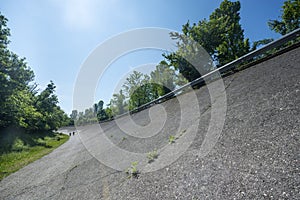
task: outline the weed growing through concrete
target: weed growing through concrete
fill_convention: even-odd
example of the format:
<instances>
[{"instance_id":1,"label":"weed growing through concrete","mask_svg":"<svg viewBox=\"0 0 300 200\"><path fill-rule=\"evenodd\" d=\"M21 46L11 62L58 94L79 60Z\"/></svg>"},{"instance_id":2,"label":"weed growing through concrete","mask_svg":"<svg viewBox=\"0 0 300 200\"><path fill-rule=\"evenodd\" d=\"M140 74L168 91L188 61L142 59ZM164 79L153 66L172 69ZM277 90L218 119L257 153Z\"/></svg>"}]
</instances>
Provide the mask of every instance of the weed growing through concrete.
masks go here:
<instances>
[{"instance_id":1,"label":"weed growing through concrete","mask_svg":"<svg viewBox=\"0 0 300 200\"><path fill-rule=\"evenodd\" d=\"M169 144L171 144L175 143L175 139L176 139L174 135L170 135L169 138Z\"/></svg>"},{"instance_id":2,"label":"weed growing through concrete","mask_svg":"<svg viewBox=\"0 0 300 200\"><path fill-rule=\"evenodd\" d=\"M140 173L138 169L137 168L138 162L136 161L134 162L132 162L130 167L128 169L127 167L126 173L128 176L128 178L138 178L138 177Z\"/></svg>"},{"instance_id":3,"label":"weed growing through concrete","mask_svg":"<svg viewBox=\"0 0 300 200\"><path fill-rule=\"evenodd\" d=\"M150 163L154 161L154 160L158 158L158 153L156 149L155 149L152 151L147 153L148 163Z\"/></svg>"}]
</instances>

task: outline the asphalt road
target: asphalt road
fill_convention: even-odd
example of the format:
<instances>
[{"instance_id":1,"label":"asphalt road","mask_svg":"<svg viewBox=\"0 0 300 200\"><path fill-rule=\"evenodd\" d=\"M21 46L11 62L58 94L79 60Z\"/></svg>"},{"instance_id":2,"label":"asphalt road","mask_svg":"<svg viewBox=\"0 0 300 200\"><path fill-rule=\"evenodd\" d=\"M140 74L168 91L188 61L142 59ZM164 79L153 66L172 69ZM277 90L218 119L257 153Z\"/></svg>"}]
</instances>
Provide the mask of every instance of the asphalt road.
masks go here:
<instances>
[{"instance_id":1,"label":"asphalt road","mask_svg":"<svg viewBox=\"0 0 300 200\"><path fill-rule=\"evenodd\" d=\"M25 167L0 182L0 199L139 199L300 199L300 140L300 48L298 48L237 73L223 79L226 90L226 114L224 126L221 133L206 144L207 132L217 133L218 120L222 120L222 114L218 114L215 121L211 121L213 114L213 108L219 108L218 100L223 96L217 96L215 101L211 102L209 90L205 87L170 100L160 105L133 115L132 119L138 126L133 128L129 118L124 118L114 121L101 124L101 129L96 125L77 128L79 132L63 145L48 155ZM136 159L140 159L138 169L141 173L138 178L130 178L122 169ZM147 163L146 153L156 148L159 153L158 158L152 163ZM179 138L171 145L168 139L171 134ZM123 154L115 149L122 149L126 152L135 152L135 154ZM209 151L200 151L204 143L206 146ZM104 143L106 137L110 144ZM160 110L162 105L166 111ZM147 172L157 168L152 172Z\"/></svg>"}]
</instances>

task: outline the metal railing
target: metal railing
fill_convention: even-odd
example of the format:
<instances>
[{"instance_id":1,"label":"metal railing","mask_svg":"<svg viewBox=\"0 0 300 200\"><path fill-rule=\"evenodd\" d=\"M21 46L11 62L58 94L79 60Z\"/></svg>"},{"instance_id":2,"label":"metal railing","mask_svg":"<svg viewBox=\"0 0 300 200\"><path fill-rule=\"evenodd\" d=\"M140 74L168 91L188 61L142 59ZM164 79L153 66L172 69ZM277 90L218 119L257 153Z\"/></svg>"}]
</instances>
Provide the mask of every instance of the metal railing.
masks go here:
<instances>
[{"instance_id":1,"label":"metal railing","mask_svg":"<svg viewBox=\"0 0 300 200\"><path fill-rule=\"evenodd\" d=\"M257 56L261 55L272 49L279 47L284 44L285 44L290 41L295 39L300 36L300 28L297 29L285 35L278 39L273 41L262 47L247 54L212 71L184 85L177 89L173 90L173 91L162 96L135 109L130 111L114 117L114 119L130 114L135 113L150 107L154 105L165 101L177 95L185 89L192 87L196 85L199 85L199 87L205 85L205 79L212 77L216 73L220 73L221 75L224 73L234 69L235 67L244 62L254 58ZM107 120L105 121L109 121L111 120Z\"/></svg>"}]
</instances>

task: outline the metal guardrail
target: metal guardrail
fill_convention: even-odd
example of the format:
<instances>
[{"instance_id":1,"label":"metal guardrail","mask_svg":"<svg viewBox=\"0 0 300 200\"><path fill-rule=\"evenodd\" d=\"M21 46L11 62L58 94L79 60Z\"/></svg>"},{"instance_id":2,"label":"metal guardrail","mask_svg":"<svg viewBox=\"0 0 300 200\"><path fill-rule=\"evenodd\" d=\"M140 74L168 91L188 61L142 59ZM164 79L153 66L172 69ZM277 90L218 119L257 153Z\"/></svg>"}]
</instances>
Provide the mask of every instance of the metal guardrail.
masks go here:
<instances>
[{"instance_id":1,"label":"metal guardrail","mask_svg":"<svg viewBox=\"0 0 300 200\"><path fill-rule=\"evenodd\" d=\"M158 98L139 107L133 110L114 117L114 119L130 114L135 113L150 107L158 103L164 102L165 101L174 96L185 89L197 85L201 86L205 85L205 79L206 79L212 76L213 74L218 73L222 74L229 71L233 69L238 65L255 57L263 54L270 50L280 46L300 36L300 28L297 29L285 35L278 39L273 41L266 45L243 56L233 61L228 63L223 66L216 69L198 78L193 81L186 84L177 89ZM111 120L107 120L105 121L109 121Z\"/></svg>"}]
</instances>

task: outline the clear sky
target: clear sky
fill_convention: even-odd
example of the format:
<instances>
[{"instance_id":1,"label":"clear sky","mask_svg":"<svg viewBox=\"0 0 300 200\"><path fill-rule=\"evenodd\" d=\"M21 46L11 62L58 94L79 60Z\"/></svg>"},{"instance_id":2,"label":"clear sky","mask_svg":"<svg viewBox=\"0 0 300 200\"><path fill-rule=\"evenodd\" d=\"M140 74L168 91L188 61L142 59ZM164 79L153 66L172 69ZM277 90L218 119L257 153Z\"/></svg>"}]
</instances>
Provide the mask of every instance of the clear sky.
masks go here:
<instances>
[{"instance_id":1,"label":"clear sky","mask_svg":"<svg viewBox=\"0 0 300 200\"><path fill-rule=\"evenodd\" d=\"M81 65L91 52L100 44L109 38L119 33L137 28L150 27L160 27L180 31L183 24L190 20L191 23L207 18L222 1L217 0L111 0L27 0L1 0L0 11L9 20L8 25L11 31L10 43L9 48L20 56L26 58L29 65L35 73L35 80L43 89L52 79L57 87L57 94L62 108L69 114L72 109L72 97L74 84ZM278 38L281 36L269 30L266 22L271 19L278 19L284 0L241 0L241 23L247 37L252 41L267 38ZM146 51L141 53L117 60L100 81L95 96L95 101L101 99L107 104L115 88L124 73L133 68L144 63L159 63L161 52Z\"/></svg>"}]
</instances>

